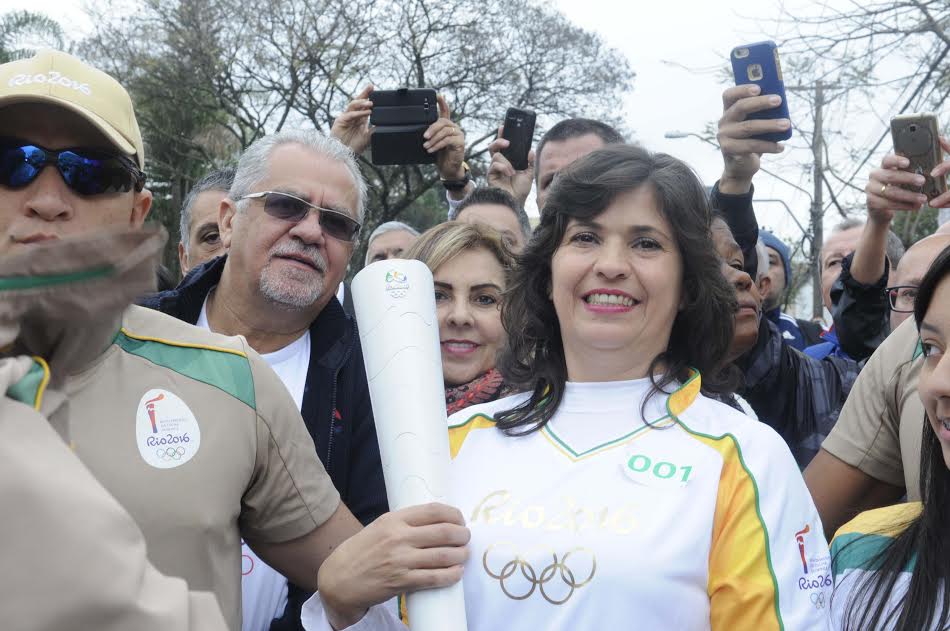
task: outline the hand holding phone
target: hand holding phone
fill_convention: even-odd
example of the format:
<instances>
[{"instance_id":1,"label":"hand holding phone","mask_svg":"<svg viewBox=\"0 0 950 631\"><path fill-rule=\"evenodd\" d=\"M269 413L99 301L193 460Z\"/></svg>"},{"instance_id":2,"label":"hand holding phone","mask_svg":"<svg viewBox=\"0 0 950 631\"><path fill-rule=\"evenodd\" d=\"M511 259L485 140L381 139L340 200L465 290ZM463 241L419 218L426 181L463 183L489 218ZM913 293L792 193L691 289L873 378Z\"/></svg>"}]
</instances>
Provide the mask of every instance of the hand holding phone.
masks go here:
<instances>
[{"instance_id":1,"label":"hand holding phone","mask_svg":"<svg viewBox=\"0 0 950 631\"><path fill-rule=\"evenodd\" d=\"M778 142L762 140L759 135L783 131L791 125L787 119L771 120L749 120L751 114L774 108L780 98L776 95L761 95L761 89L755 83L726 88L722 94L723 114L718 123L717 139L724 162L724 169L719 182L720 192L728 194L744 194L749 192L754 177L760 168L762 154L778 154L784 152L784 146Z\"/></svg>"},{"instance_id":2,"label":"hand holding phone","mask_svg":"<svg viewBox=\"0 0 950 631\"><path fill-rule=\"evenodd\" d=\"M437 98L439 119L424 132L424 149L435 158L435 162L444 186L450 190L461 191L463 187L467 185L469 179L467 166L464 161L465 147L465 138L464 133L460 126L451 119L451 111L447 101L441 93Z\"/></svg>"},{"instance_id":3,"label":"hand holding phone","mask_svg":"<svg viewBox=\"0 0 950 631\"><path fill-rule=\"evenodd\" d=\"M763 120L782 119L790 119L789 111L777 45L772 40L735 47L730 56L736 86L754 84L760 87L760 95L777 95L782 98L780 104L770 109L749 113L746 118ZM756 139L775 142L789 139L792 134L791 125L785 130L751 136Z\"/></svg>"},{"instance_id":4,"label":"hand holding phone","mask_svg":"<svg viewBox=\"0 0 950 631\"><path fill-rule=\"evenodd\" d=\"M342 113L335 118L331 128L330 135L339 140L353 151L357 155L362 154L370 144L372 129L369 125L372 109L372 102L369 97L375 87L370 83L358 94L350 102Z\"/></svg>"}]
</instances>

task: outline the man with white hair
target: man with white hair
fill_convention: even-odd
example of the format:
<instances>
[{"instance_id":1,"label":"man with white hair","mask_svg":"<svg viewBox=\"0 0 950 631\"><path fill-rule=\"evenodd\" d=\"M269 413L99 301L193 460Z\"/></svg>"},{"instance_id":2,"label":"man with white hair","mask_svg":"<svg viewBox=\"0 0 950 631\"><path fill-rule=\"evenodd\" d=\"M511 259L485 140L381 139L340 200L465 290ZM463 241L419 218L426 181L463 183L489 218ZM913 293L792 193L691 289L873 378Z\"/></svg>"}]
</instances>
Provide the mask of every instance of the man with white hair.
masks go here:
<instances>
[{"instance_id":1,"label":"man with white hair","mask_svg":"<svg viewBox=\"0 0 950 631\"><path fill-rule=\"evenodd\" d=\"M193 273L178 288L148 298L146 305L213 332L243 336L281 378L301 413L321 459L344 503L366 525L387 510L386 493L361 349L355 325L334 296L353 253L363 219L366 187L352 153L342 143L313 131L284 131L255 140L240 159L229 195L222 203L218 221L226 254ZM263 574L262 585L252 586L245 575L245 628L265 628L269 618L280 617L288 598L282 577L276 577L246 549L246 565ZM285 617L292 629L306 593L291 586Z\"/></svg>"},{"instance_id":2,"label":"man with white hair","mask_svg":"<svg viewBox=\"0 0 950 631\"><path fill-rule=\"evenodd\" d=\"M373 231L368 240L364 265L379 261L395 258L402 258L403 253L407 251L419 236L419 232L411 226L399 221L390 221L381 224Z\"/></svg>"}]
</instances>

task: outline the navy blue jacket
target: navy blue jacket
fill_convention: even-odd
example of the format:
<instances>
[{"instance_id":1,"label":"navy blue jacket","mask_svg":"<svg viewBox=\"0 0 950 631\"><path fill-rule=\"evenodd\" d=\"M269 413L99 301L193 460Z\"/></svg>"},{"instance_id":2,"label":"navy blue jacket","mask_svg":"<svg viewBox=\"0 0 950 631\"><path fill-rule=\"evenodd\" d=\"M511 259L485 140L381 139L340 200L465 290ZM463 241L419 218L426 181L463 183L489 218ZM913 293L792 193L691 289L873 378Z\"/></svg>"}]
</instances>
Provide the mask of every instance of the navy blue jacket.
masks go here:
<instances>
[{"instance_id":1,"label":"navy blue jacket","mask_svg":"<svg viewBox=\"0 0 950 631\"><path fill-rule=\"evenodd\" d=\"M387 500L372 409L356 324L334 296L310 326L311 342L311 356L302 403L301 413L322 462L347 507L365 525L388 510ZM175 289L151 295L141 300L140 304L193 324L197 321L206 297L220 280L226 259L226 254L193 269ZM299 606L307 595L292 585L285 620L290 625L271 628L299 628Z\"/></svg>"}]
</instances>

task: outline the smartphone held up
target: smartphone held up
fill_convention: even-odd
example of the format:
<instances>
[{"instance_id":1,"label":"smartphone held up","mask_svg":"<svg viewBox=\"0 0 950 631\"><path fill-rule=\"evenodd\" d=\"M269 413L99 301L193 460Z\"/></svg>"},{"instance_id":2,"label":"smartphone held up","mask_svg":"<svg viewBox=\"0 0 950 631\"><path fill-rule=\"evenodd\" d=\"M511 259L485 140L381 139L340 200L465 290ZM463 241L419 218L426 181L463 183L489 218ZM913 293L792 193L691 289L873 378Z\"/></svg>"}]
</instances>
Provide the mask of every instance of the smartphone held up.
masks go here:
<instances>
[{"instance_id":1,"label":"smartphone held up","mask_svg":"<svg viewBox=\"0 0 950 631\"><path fill-rule=\"evenodd\" d=\"M373 104L370 123L374 128L371 138L371 155L373 164L380 165L431 164L436 163L436 156L427 152L423 145L425 141L424 134L428 127L438 120L439 113L436 92L432 89L414 89L402 88L395 90L375 90L368 96Z\"/></svg>"},{"instance_id":2,"label":"smartphone held up","mask_svg":"<svg viewBox=\"0 0 950 631\"><path fill-rule=\"evenodd\" d=\"M509 146L501 151L502 155L509 161L514 169L522 171L528 168L528 155L532 145L536 119L535 112L511 107L507 111L501 137L509 142Z\"/></svg>"},{"instance_id":3,"label":"smartphone held up","mask_svg":"<svg viewBox=\"0 0 950 631\"><path fill-rule=\"evenodd\" d=\"M922 187L901 186L907 190L926 195L929 201L948 191L945 177L933 178L931 173L936 166L943 162L944 156L939 137L939 126L935 115L930 113L898 115L891 120L891 131L895 153L908 159L909 166L902 170L924 176L925 180Z\"/></svg>"},{"instance_id":4,"label":"smartphone held up","mask_svg":"<svg viewBox=\"0 0 950 631\"><path fill-rule=\"evenodd\" d=\"M790 119L785 87L777 45L772 40L734 47L730 56L736 86L754 84L759 86L761 95L777 95L781 97L781 104L771 109L750 113L747 118L765 120ZM773 142L788 140L792 134L791 127L782 132L775 132L758 135L752 138Z\"/></svg>"}]
</instances>

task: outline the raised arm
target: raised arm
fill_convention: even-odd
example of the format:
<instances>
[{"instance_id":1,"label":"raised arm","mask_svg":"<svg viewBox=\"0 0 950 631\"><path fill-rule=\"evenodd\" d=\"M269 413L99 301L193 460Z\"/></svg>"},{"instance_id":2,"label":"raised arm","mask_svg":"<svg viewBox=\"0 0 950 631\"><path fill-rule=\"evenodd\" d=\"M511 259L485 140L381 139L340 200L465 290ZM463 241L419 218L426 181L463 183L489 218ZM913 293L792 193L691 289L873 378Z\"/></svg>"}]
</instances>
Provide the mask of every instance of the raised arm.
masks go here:
<instances>
[{"instance_id":1,"label":"raised arm","mask_svg":"<svg viewBox=\"0 0 950 631\"><path fill-rule=\"evenodd\" d=\"M758 225L752 205L753 190L752 179L759 169L762 153L778 154L785 150L781 144L752 138L753 135L785 130L790 123L787 119L775 120L758 120L748 118L750 114L775 107L781 102L778 95L760 95L760 88L754 84L728 88L723 94L723 115L719 122L718 139L724 162L724 168L720 180L714 185L711 200L712 205L723 213L745 258L745 270L751 278L756 279L757 263L755 248L758 237Z\"/></svg>"}]
</instances>

